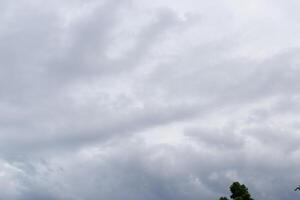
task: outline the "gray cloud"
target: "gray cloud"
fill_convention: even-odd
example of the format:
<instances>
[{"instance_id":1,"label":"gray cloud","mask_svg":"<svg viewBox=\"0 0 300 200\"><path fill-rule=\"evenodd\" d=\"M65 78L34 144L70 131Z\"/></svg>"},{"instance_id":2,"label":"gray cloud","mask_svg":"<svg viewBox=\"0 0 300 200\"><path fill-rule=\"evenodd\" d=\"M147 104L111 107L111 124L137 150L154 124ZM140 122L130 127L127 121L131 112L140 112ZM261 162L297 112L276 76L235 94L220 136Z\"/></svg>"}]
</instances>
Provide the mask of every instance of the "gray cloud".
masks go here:
<instances>
[{"instance_id":1,"label":"gray cloud","mask_svg":"<svg viewBox=\"0 0 300 200\"><path fill-rule=\"evenodd\" d=\"M293 192L293 187L298 184L299 149L297 143L299 139L299 83L299 47L297 15L293 9L299 5L295 2L252 1L243 5L235 1L213 3L189 0L185 2L154 1L150 4L144 1L127 0L97 1L61 1L41 2L32 0L27 2L13 1L1 1L0 30L0 185L3 190L0 199L15 200L40 199L72 200L95 199L201 199L206 200L215 199L226 193L231 182L238 180L246 184L256 199L295 199L297 194Z\"/></svg>"}]
</instances>

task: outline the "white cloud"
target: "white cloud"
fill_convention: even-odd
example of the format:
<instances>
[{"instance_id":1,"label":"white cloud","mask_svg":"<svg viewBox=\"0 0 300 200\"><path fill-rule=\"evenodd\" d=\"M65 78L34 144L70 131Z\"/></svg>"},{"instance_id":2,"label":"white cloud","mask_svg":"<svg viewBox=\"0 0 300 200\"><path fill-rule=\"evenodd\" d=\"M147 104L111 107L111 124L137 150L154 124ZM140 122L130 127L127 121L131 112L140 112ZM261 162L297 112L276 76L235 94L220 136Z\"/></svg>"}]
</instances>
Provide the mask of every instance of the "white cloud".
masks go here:
<instances>
[{"instance_id":1,"label":"white cloud","mask_svg":"<svg viewBox=\"0 0 300 200\"><path fill-rule=\"evenodd\" d=\"M214 199L225 193L229 184L237 178L247 184L257 199L295 199L292 190L300 176L296 169L299 164L298 132L299 126L298 84L299 70L298 3L294 1L260 1L242 2L233 0L208 2L204 1L129 1L125 0L93 1L61 1L41 2L33 0L24 2L1 1L0 56L0 122L0 184L5 191L1 197L9 200L18 199L119 199L123 197L130 199Z\"/></svg>"}]
</instances>

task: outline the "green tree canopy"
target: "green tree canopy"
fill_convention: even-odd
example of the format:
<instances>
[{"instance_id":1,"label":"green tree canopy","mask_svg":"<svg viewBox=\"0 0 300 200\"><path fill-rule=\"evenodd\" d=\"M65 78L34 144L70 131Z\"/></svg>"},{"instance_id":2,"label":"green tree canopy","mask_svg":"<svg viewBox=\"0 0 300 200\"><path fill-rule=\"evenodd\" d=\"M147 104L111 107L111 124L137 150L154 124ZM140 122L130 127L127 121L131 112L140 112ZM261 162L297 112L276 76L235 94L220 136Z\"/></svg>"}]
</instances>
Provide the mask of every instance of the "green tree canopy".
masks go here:
<instances>
[{"instance_id":1,"label":"green tree canopy","mask_svg":"<svg viewBox=\"0 0 300 200\"><path fill-rule=\"evenodd\" d=\"M240 182L234 182L230 187L231 194L230 198L233 200L254 200L251 197L251 195L248 190L248 188L243 184L238 183ZM220 197L219 200L228 200L228 198L226 197Z\"/></svg>"},{"instance_id":2,"label":"green tree canopy","mask_svg":"<svg viewBox=\"0 0 300 200\"><path fill-rule=\"evenodd\" d=\"M220 197L219 200L228 200L228 198L226 197Z\"/></svg>"}]
</instances>

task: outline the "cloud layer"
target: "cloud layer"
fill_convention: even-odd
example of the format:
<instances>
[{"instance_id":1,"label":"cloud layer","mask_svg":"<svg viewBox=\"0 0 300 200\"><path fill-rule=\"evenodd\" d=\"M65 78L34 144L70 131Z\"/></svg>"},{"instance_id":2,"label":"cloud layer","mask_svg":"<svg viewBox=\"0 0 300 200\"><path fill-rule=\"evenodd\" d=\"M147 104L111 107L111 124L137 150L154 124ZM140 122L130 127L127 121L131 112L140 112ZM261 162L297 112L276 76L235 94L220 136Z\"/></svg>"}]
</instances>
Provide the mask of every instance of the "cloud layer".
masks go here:
<instances>
[{"instance_id":1,"label":"cloud layer","mask_svg":"<svg viewBox=\"0 0 300 200\"><path fill-rule=\"evenodd\" d=\"M210 2L190 0L184 1L155 0L150 2L133 0L56 0L45 2L34 0L25 1L3 0L0 4L0 58L0 184L2 191L0 199L13 200L92 200L96 199L167 200L195 199L210 200L226 194L230 183L237 180L246 184L256 200L296 199L298 194L292 191L300 179L299 119L300 109L299 99L300 51L298 1L257 1L245 2L235 0Z\"/></svg>"}]
</instances>

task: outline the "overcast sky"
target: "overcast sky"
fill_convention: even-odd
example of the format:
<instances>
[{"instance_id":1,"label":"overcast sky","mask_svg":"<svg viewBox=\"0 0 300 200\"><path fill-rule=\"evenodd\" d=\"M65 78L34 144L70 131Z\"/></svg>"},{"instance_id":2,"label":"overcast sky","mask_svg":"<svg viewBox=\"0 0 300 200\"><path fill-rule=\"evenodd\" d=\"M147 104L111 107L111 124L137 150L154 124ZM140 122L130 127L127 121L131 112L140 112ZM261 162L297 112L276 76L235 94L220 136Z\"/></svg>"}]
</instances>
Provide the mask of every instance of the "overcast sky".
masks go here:
<instances>
[{"instance_id":1,"label":"overcast sky","mask_svg":"<svg viewBox=\"0 0 300 200\"><path fill-rule=\"evenodd\" d=\"M205 200L216 200L222 195L228 195L228 187L234 181L239 181L247 185L254 198L258 200L290 200L299 199L300 193L292 191L300 182L300 13L300 2L296 0L211 0L38 0L0 0L0 189L0 200Z\"/></svg>"}]
</instances>

